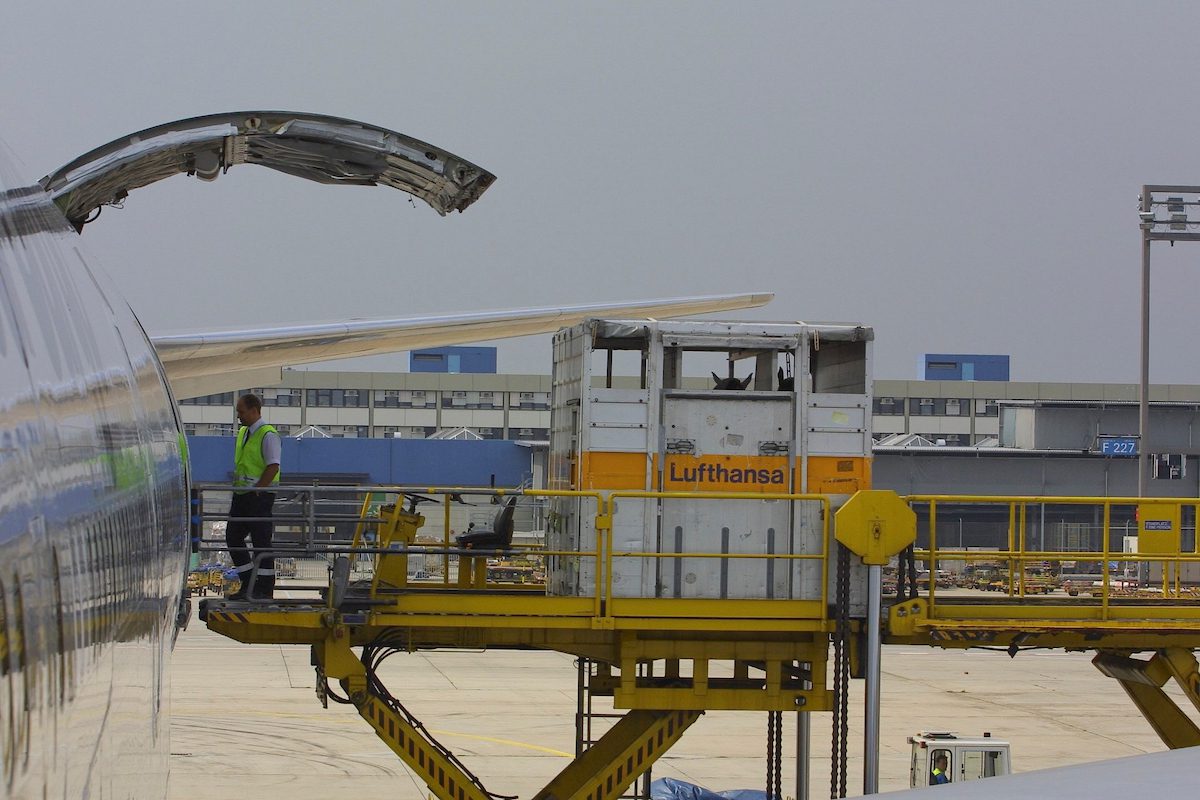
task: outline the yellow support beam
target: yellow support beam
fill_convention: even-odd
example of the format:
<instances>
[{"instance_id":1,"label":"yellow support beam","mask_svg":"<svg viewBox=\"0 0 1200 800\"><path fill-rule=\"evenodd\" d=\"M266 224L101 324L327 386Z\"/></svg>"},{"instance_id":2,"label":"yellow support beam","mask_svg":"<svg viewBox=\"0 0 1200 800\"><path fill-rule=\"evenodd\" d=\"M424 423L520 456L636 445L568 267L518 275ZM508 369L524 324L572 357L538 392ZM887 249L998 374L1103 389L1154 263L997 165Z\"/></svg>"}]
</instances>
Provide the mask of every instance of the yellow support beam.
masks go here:
<instances>
[{"instance_id":1,"label":"yellow support beam","mask_svg":"<svg viewBox=\"0 0 1200 800\"><path fill-rule=\"evenodd\" d=\"M327 631L327 637L313 648L318 672L318 692L324 701L325 681L331 679L338 681L359 713L372 727L380 739L392 749L440 800L491 800L491 796L474 777L467 774L456 762L451 753L425 735L400 710L395 701L378 696L368 685L366 668L351 648L351 638L345 626L337 625Z\"/></svg>"},{"instance_id":2,"label":"yellow support beam","mask_svg":"<svg viewBox=\"0 0 1200 800\"><path fill-rule=\"evenodd\" d=\"M1117 680L1139 710L1167 747L1175 749L1200 745L1200 729L1162 688L1169 679L1174 678L1195 706L1200 707L1200 700L1196 660L1190 651L1178 647L1158 651L1150 660L1141 660L1114 653L1102 651L1095 656L1093 663L1100 672Z\"/></svg>"},{"instance_id":3,"label":"yellow support beam","mask_svg":"<svg viewBox=\"0 0 1200 800\"><path fill-rule=\"evenodd\" d=\"M454 763L402 715L378 697L370 694L361 705L356 704L360 715L368 721L380 739L390 747L418 777L425 781L431 792L441 800L491 800L491 795Z\"/></svg>"},{"instance_id":4,"label":"yellow support beam","mask_svg":"<svg viewBox=\"0 0 1200 800\"><path fill-rule=\"evenodd\" d=\"M680 738L685 730L701 716L701 711L634 710L628 713L596 743L568 766L535 796L533 800L615 800L664 753Z\"/></svg>"}]
</instances>

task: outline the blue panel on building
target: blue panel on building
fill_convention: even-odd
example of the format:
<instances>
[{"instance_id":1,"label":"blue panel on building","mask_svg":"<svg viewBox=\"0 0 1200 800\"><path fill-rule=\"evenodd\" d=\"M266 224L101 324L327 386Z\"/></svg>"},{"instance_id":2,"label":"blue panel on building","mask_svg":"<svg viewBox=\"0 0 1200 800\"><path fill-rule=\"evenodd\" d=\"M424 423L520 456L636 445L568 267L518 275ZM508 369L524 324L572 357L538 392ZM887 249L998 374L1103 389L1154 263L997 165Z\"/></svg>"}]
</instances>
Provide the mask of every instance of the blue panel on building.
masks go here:
<instances>
[{"instance_id":1,"label":"blue panel on building","mask_svg":"<svg viewBox=\"0 0 1200 800\"><path fill-rule=\"evenodd\" d=\"M954 354L926 354L923 359L921 380L941 380L1010 381L1010 355Z\"/></svg>"},{"instance_id":2,"label":"blue panel on building","mask_svg":"<svg viewBox=\"0 0 1200 800\"><path fill-rule=\"evenodd\" d=\"M481 486L514 487L531 478L531 450L509 440L464 440L297 438L283 437L282 473L285 483L289 474L369 476L370 483L388 485ZM188 436L193 480L200 482L225 482L231 479L234 442L233 437L210 437Z\"/></svg>"},{"instance_id":3,"label":"blue panel on building","mask_svg":"<svg viewBox=\"0 0 1200 800\"><path fill-rule=\"evenodd\" d=\"M492 374L496 373L497 363L497 349L493 347L444 347L418 350L410 352L410 372Z\"/></svg>"}]
</instances>

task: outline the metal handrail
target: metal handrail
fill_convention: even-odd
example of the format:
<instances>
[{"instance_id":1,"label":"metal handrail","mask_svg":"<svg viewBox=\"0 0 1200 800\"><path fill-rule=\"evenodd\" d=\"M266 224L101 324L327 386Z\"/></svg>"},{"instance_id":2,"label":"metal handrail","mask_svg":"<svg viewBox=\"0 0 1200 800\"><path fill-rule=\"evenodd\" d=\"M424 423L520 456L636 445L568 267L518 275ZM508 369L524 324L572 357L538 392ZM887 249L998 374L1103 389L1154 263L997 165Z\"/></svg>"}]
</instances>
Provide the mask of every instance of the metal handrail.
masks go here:
<instances>
[{"instance_id":1,"label":"metal handrail","mask_svg":"<svg viewBox=\"0 0 1200 800\"><path fill-rule=\"evenodd\" d=\"M1069 560L1100 563L1101 569L1097 576L1100 581L1101 620L1110 619L1110 605L1113 588L1112 560L1139 563L1163 563L1162 599L1179 599L1182 595L1181 564L1200 563L1200 548L1187 553L1115 553L1111 550L1112 512L1113 507L1138 507L1144 504L1177 506L1180 518L1184 509L1191 508L1194 514L1200 513L1200 499L1184 498L1166 498L1055 496L924 495L912 495L904 498L911 506L927 504L929 516L929 547L915 550L917 560L925 562L929 568L928 608L931 617L937 617L937 564L941 561L1007 561L1008 595L1023 598L1027 595L1026 566L1032 562ZM1027 548L1028 510L1030 506L1093 506L1102 509L1101 549L1097 551L1031 549ZM939 506L1008 506L1007 548L987 551L939 548L937 544L937 516Z\"/></svg>"},{"instance_id":2,"label":"metal handrail","mask_svg":"<svg viewBox=\"0 0 1200 800\"><path fill-rule=\"evenodd\" d=\"M306 496L304 514L273 516L274 523L307 523L299 542L273 546L270 552L277 557L324 555L383 555L401 552L416 555L443 555L443 584L450 585L450 557L480 556L484 551L452 547L449 535L450 514L444 516L442 546L403 543L386 548L365 546L362 535L368 526L384 524L384 520L366 513L374 494L415 494L441 496L447 510L454 495L505 497L514 495L539 499L562 498L590 498L597 504L594 518L595 546L591 552L550 550L543 548L520 548L543 559L556 556L594 559L593 613L598 618L613 616L613 558L623 557L775 560L786 563L811 560L822 561L820 596L821 619L828 617L828 552L832 520L829 496L814 494L768 494L744 492L589 491L361 484L332 486L280 484L260 490ZM612 519L618 498L636 499L690 499L820 503L821 515L821 552L798 554L784 553L772 554L668 552L613 552ZM356 522L355 533L348 541L332 540L318 543L313 538L318 524ZM316 506L322 502L333 504L361 503L360 514L316 515ZM207 483L194 487L201 493L233 491L230 485ZM202 506L199 518L204 521L225 521L245 519L204 512ZM201 541L200 551L211 552L226 549L223 542ZM346 499L313 500L316 492L345 495ZM260 554L255 554L255 574Z\"/></svg>"}]
</instances>

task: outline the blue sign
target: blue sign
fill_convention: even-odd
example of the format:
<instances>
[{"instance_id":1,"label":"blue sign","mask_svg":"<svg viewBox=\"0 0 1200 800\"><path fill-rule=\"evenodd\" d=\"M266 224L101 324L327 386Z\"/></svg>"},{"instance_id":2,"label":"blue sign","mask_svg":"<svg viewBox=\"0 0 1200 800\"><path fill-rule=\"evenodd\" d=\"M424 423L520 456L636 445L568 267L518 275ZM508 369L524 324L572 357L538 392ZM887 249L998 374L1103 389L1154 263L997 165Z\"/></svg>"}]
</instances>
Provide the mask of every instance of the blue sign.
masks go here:
<instances>
[{"instance_id":1,"label":"blue sign","mask_svg":"<svg viewBox=\"0 0 1200 800\"><path fill-rule=\"evenodd\" d=\"M1138 436L1101 436L1099 440L1099 453L1104 456L1125 457L1136 457L1138 453Z\"/></svg>"},{"instance_id":2,"label":"blue sign","mask_svg":"<svg viewBox=\"0 0 1200 800\"><path fill-rule=\"evenodd\" d=\"M1170 531L1173 529L1172 522L1169 520L1146 520L1142 528L1147 531Z\"/></svg>"}]
</instances>

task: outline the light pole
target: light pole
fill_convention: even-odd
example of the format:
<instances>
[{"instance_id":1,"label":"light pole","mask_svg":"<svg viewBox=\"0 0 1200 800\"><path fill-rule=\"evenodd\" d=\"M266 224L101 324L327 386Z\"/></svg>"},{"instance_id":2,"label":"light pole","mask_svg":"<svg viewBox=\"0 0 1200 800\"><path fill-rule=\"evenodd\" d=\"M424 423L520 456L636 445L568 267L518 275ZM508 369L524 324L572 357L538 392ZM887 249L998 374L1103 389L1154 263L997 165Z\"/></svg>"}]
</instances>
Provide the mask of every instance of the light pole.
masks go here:
<instances>
[{"instance_id":1,"label":"light pole","mask_svg":"<svg viewBox=\"0 0 1200 800\"><path fill-rule=\"evenodd\" d=\"M1200 186L1154 185L1143 185L1139 209L1140 227L1143 233L1141 307L1141 336L1139 402L1138 495L1147 496L1150 470L1149 430L1150 264L1150 245L1152 241L1169 241L1173 246L1176 241L1200 241L1200 232L1189 230L1189 226L1200 223L1188 221L1187 207L1200 206ZM1157 210L1165 206L1168 217L1157 219Z\"/></svg>"}]
</instances>

